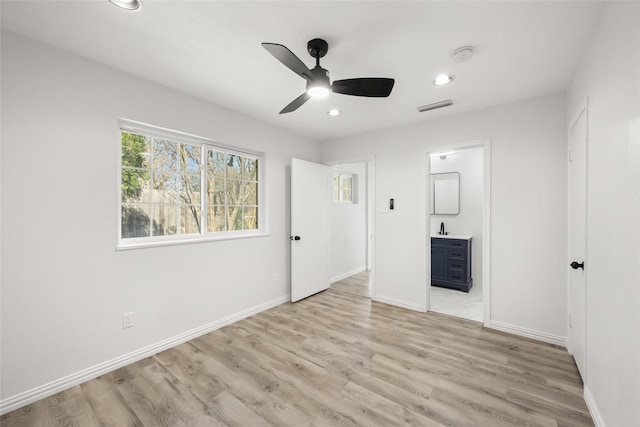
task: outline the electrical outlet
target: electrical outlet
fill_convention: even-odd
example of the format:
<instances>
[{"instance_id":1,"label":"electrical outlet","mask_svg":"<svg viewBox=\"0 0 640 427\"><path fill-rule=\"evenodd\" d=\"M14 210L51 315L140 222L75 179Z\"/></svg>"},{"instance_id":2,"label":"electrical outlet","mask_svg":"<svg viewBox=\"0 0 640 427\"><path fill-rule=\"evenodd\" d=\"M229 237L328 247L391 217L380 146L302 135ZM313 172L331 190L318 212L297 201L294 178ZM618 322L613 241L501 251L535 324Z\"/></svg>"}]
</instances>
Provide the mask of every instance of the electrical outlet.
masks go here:
<instances>
[{"instance_id":1,"label":"electrical outlet","mask_svg":"<svg viewBox=\"0 0 640 427\"><path fill-rule=\"evenodd\" d=\"M274 283L276 283L276 284L280 283L280 275L279 273L275 273L274 279Z\"/></svg>"},{"instance_id":2,"label":"electrical outlet","mask_svg":"<svg viewBox=\"0 0 640 427\"><path fill-rule=\"evenodd\" d=\"M123 329L133 327L133 312L129 312L131 313L126 313L122 315L122 325Z\"/></svg>"}]
</instances>

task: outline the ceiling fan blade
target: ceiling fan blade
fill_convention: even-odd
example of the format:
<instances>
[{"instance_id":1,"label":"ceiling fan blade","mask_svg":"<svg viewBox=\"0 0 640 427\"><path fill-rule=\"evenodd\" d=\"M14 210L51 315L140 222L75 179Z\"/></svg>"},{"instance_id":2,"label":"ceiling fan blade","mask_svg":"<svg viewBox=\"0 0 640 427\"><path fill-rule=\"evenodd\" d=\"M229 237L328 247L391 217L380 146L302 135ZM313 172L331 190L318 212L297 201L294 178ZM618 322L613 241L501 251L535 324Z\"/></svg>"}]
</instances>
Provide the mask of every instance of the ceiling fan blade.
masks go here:
<instances>
[{"instance_id":1,"label":"ceiling fan blade","mask_svg":"<svg viewBox=\"0 0 640 427\"><path fill-rule=\"evenodd\" d=\"M268 43L262 43L262 46L277 59L283 64L293 71L293 72L307 80L312 79L312 74L308 67L294 54L286 47L280 44Z\"/></svg>"},{"instance_id":2,"label":"ceiling fan blade","mask_svg":"<svg viewBox=\"0 0 640 427\"><path fill-rule=\"evenodd\" d=\"M310 95L309 95L305 92L294 100L284 108L281 110L279 114L283 114L295 111L296 110L306 102L310 99Z\"/></svg>"},{"instance_id":3,"label":"ceiling fan blade","mask_svg":"<svg viewBox=\"0 0 640 427\"><path fill-rule=\"evenodd\" d=\"M332 91L335 93L357 96L370 97L388 97L394 85L394 79L386 78L356 78L354 79L347 79L334 81L332 85Z\"/></svg>"}]
</instances>

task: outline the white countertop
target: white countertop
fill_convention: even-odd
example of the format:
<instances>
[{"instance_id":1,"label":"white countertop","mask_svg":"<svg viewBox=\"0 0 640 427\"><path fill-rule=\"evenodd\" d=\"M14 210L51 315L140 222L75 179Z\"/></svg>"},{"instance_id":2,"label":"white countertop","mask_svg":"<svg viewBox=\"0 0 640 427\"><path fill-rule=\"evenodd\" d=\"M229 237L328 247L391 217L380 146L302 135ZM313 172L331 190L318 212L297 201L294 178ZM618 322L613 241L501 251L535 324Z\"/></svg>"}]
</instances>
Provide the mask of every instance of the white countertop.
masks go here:
<instances>
[{"instance_id":1,"label":"white countertop","mask_svg":"<svg viewBox=\"0 0 640 427\"><path fill-rule=\"evenodd\" d=\"M444 235L432 234L431 237L434 238L454 239L467 240L471 240L473 236L471 235L458 235L452 234Z\"/></svg>"}]
</instances>

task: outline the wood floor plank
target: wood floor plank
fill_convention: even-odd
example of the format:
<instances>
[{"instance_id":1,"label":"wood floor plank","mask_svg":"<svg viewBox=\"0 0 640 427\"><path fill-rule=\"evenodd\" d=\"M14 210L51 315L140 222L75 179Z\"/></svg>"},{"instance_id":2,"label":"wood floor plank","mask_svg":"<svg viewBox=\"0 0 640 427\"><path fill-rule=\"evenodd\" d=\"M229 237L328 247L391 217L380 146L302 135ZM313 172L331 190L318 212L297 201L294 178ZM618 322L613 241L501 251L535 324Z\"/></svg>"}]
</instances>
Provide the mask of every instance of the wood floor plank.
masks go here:
<instances>
[{"instance_id":1,"label":"wood floor plank","mask_svg":"<svg viewBox=\"0 0 640 427\"><path fill-rule=\"evenodd\" d=\"M0 419L2 426L46 427L63 425L156 427L161 426L364 426L505 427L509 426L592 427L593 423L583 398L583 385L572 358L564 348L485 328L481 324L436 313L420 313L375 302L363 296L368 288L368 273L363 273L334 285L328 290L293 304L285 303L152 356L4 415Z\"/></svg>"},{"instance_id":2,"label":"wood floor plank","mask_svg":"<svg viewBox=\"0 0 640 427\"><path fill-rule=\"evenodd\" d=\"M249 426L256 427L271 427L271 425L227 391L224 391L217 396L214 402L214 407L216 411L225 423L221 425L243 427Z\"/></svg>"},{"instance_id":3,"label":"wood floor plank","mask_svg":"<svg viewBox=\"0 0 640 427\"><path fill-rule=\"evenodd\" d=\"M417 425L424 426L441 427L442 424L423 416L404 405L394 401L382 395L352 382L350 382L339 392L343 397L353 404L368 408L373 413L381 420L387 419L398 425L409 425L413 426Z\"/></svg>"},{"instance_id":4,"label":"wood floor plank","mask_svg":"<svg viewBox=\"0 0 640 427\"><path fill-rule=\"evenodd\" d=\"M50 412L55 419L57 425L66 426L99 427L100 423L89 403L86 397L81 391L81 386L76 386L71 388L73 393L66 392L59 393L48 398L50 406Z\"/></svg>"},{"instance_id":5,"label":"wood floor plank","mask_svg":"<svg viewBox=\"0 0 640 427\"><path fill-rule=\"evenodd\" d=\"M135 414L128 406L124 400L124 398L117 388L115 383L113 374L111 373L87 382L80 386L86 396L90 406L93 410L97 418L99 425L110 427L140 427L144 425Z\"/></svg>"}]
</instances>

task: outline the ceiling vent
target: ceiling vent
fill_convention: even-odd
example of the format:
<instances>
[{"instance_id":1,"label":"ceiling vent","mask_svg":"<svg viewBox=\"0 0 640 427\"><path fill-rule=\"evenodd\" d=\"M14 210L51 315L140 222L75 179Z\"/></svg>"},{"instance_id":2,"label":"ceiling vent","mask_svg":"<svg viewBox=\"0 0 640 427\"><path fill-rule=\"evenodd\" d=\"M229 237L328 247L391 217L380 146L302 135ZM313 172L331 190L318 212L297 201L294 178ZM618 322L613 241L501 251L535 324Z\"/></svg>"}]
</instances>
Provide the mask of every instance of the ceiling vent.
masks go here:
<instances>
[{"instance_id":1,"label":"ceiling vent","mask_svg":"<svg viewBox=\"0 0 640 427\"><path fill-rule=\"evenodd\" d=\"M445 107L453 105L453 101L450 99L434 103L421 106L417 107L418 112L423 112L436 109Z\"/></svg>"}]
</instances>

